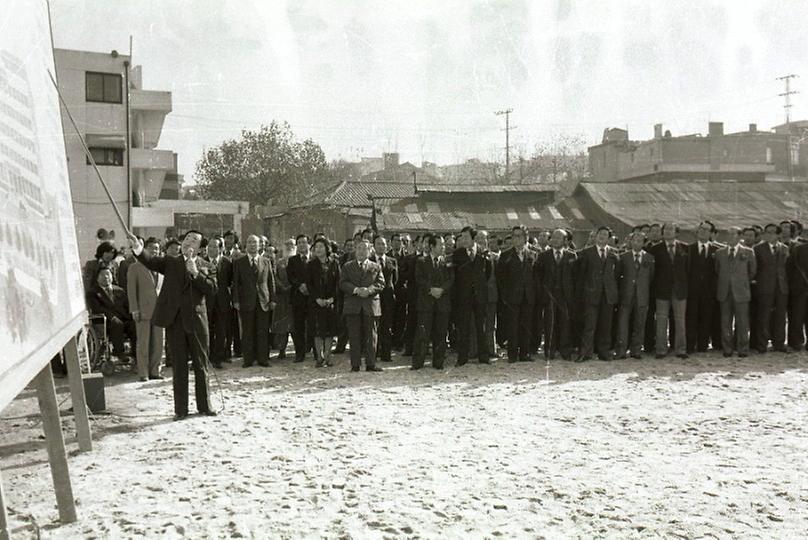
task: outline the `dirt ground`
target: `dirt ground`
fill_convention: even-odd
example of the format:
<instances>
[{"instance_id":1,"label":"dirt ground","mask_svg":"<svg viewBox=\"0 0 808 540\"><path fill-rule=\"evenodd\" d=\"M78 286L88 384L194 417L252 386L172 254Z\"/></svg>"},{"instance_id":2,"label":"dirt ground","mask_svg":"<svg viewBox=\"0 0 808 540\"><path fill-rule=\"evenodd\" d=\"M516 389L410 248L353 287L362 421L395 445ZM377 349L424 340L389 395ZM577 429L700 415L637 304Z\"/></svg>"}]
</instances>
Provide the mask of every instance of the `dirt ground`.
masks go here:
<instances>
[{"instance_id":1,"label":"dirt ground","mask_svg":"<svg viewBox=\"0 0 808 540\"><path fill-rule=\"evenodd\" d=\"M741 360L710 354L688 359L571 363L566 362L480 365L411 372L405 358L395 358L383 373L349 373L347 356L339 356L333 369L315 369L311 360L303 364L274 360L272 367L241 369L239 361L216 373L214 404L224 395L224 410L217 418L195 417L172 423L171 380L137 383L132 375L114 376L107 388L108 415L94 417L94 452L78 454L72 417L63 420L80 522L59 527L47 461L33 393L27 390L0 416L0 461L12 526L18 537L70 538L183 537L295 538L300 537L385 538L570 537L805 538L808 525L808 356L773 354ZM68 397L65 381L60 381L60 401Z\"/></svg>"}]
</instances>

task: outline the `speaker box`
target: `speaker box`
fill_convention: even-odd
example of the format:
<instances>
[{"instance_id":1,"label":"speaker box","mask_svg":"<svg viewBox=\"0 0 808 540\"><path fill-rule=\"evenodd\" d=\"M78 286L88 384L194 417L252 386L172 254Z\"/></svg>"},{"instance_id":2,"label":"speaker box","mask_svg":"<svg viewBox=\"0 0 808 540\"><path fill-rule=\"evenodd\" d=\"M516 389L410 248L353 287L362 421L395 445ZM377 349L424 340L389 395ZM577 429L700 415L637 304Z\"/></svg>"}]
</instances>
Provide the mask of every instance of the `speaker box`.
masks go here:
<instances>
[{"instance_id":1,"label":"speaker box","mask_svg":"<svg viewBox=\"0 0 808 540\"><path fill-rule=\"evenodd\" d=\"M82 375L87 405L90 411L94 413L99 413L106 410L105 397L104 376L99 373L91 373Z\"/></svg>"}]
</instances>

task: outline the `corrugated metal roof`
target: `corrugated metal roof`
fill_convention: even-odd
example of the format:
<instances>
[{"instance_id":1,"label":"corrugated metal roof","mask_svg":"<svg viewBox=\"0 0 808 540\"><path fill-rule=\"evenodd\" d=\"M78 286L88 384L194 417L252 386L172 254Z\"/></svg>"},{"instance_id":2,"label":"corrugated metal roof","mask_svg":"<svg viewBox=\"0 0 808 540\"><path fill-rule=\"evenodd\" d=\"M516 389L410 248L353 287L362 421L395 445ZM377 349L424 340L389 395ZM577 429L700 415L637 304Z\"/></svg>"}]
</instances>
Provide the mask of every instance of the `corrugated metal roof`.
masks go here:
<instances>
[{"instance_id":1,"label":"corrugated metal roof","mask_svg":"<svg viewBox=\"0 0 808 540\"><path fill-rule=\"evenodd\" d=\"M778 222L783 219L804 218L805 212L802 208L808 208L808 183L752 182L740 183L732 182L714 182L710 183L584 183L580 185L582 192L604 211L630 226L643 223L673 221L688 226L708 218L720 228L755 223Z\"/></svg>"},{"instance_id":2,"label":"corrugated metal roof","mask_svg":"<svg viewBox=\"0 0 808 540\"><path fill-rule=\"evenodd\" d=\"M519 193L526 192L530 193L541 192L554 192L558 190L558 185L549 183L517 184L484 185L476 184L457 184L423 185L419 183L418 188L419 193L492 193Z\"/></svg>"},{"instance_id":3,"label":"corrugated metal roof","mask_svg":"<svg viewBox=\"0 0 808 540\"><path fill-rule=\"evenodd\" d=\"M470 225L494 231L505 231L520 223L533 230L540 229L569 228L573 226L571 218L562 215L559 209L554 208L558 217L555 217L548 207L535 208L535 205L518 207L493 207L486 212L464 207L461 203L452 208L446 208L439 214L426 211L414 212L386 211L376 217L381 229L385 230L408 231L458 231L465 226Z\"/></svg>"}]
</instances>

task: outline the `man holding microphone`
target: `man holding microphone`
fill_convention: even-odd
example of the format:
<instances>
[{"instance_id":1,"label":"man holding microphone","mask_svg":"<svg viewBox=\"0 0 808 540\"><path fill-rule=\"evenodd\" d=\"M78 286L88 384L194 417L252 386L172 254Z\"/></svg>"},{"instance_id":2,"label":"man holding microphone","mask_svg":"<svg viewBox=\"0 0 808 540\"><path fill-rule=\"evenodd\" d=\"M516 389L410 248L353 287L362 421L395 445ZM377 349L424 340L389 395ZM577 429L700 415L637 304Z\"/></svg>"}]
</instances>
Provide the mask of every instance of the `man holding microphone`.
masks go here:
<instances>
[{"instance_id":1,"label":"man holding microphone","mask_svg":"<svg viewBox=\"0 0 808 540\"><path fill-rule=\"evenodd\" d=\"M190 230L183 237L179 256L153 256L145 250L142 241L130 233L128 237L133 254L146 268L164 275L163 287L158 297L153 316L153 324L165 328L167 341L173 360L173 384L175 420L182 420L188 416L188 360L192 362L195 378L195 396L199 414L209 416L217 415L210 407L208 378L209 362L209 332L205 297L216 293L216 279L209 272L208 263L197 256L202 239L201 232Z\"/></svg>"}]
</instances>

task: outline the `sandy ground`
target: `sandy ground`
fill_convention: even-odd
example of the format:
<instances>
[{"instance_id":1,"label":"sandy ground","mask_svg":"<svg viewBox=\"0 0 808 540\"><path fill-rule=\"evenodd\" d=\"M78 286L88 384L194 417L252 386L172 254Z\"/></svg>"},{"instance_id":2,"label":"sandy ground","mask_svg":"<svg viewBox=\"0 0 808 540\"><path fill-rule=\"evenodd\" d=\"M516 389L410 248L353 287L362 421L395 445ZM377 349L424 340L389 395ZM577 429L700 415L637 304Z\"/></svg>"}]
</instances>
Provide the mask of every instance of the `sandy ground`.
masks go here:
<instances>
[{"instance_id":1,"label":"sandy ground","mask_svg":"<svg viewBox=\"0 0 808 540\"><path fill-rule=\"evenodd\" d=\"M434 537L805 538L808 528L808 356L771 354L742 360L708 355L689 359L572 363L497 364L412 372L399 357L384 373L349 373L347 355L328 371L276 359L270 368L241 369L239 362L218 373L226 408L218 418L192 417L180 423L171 422L171 381L135 382L131 376L118 375L107 389L108 407L114 414L93 419L95 451L77 454L72 417L64 417L80 523L59 526L40 426L35 417L7 419L37 410L34 396L26 391L0 418L0 459L12 524L19 537L34 536L34 521L44 538L121 537L365 538Z\"/></svg>"}]
</instances>

